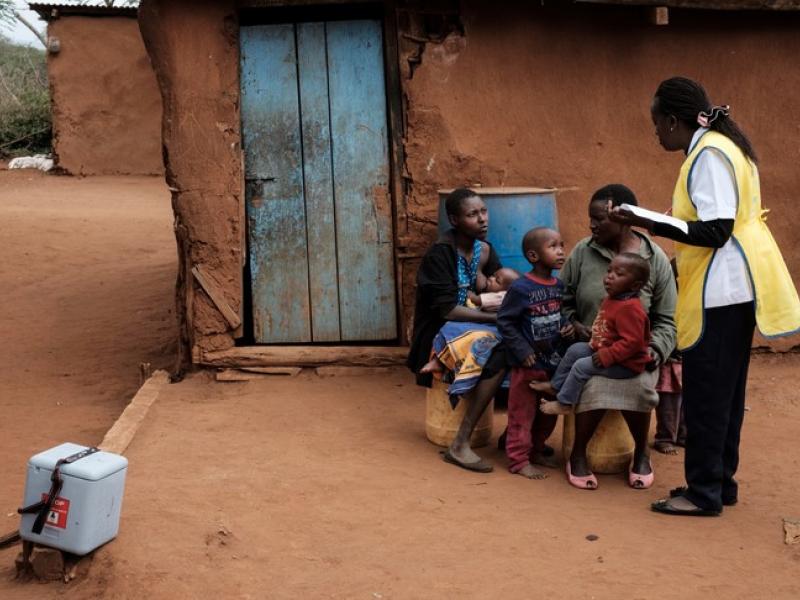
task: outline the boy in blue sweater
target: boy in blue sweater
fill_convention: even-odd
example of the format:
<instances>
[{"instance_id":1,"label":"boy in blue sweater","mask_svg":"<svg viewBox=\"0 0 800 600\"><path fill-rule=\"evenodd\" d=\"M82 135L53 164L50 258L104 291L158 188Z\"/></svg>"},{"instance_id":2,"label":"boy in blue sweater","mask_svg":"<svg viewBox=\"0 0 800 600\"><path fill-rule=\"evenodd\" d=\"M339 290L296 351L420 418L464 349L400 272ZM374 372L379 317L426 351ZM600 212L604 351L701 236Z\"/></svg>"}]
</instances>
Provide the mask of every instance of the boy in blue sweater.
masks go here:
<instances>
[{"instance_id":1,"label":"boy in blue sweater","mask_svg":"<svg viewBox=\"0 0 800 600\"><path fill-rule=\"evenodd\" d=\"M561 359L561 339L574 337L574 327L570 324L562 326L561 307L564 286L560 280L552 276L552 270L561 268L565 261L564 244L560 234L552 229L541 227L527 231L522 243L523 253L532 266L532 270L512 283L499 310L497 324L504 343L508 349L513 366L508 406L508 430L506 446L510 472L532 479L543 479L547 475L531 463L531 457L542 452L546 440L555 426L556 417L538 411L540 395L528 386L531 381L548 381Z\"/></svg>"}]
</instances>

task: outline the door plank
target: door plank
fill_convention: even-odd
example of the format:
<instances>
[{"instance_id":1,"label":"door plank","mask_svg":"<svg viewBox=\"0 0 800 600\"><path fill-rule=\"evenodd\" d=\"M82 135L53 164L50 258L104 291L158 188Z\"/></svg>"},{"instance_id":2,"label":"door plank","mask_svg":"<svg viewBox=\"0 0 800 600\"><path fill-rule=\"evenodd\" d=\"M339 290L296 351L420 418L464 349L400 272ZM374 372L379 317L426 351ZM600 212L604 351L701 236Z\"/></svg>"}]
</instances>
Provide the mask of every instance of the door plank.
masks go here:
<instances>
[{"instance_id":1,"label":"door plank","mask_svg":"<svg viewBox=\"0 0 800 600\"><path fill-rule=\"evenodd\" d=\"M317 342L340 341L338 276L337 272L336 245L328 97L328 85L324 23L302 23L297 25L297 45L303 151L303 164L309 269L309 283L312 331L312 339Z\"/></svg>"},{"instance_id":2,"label":"door plank","mask_svg":"<svg viewBox=\"0 0 800 600\"><path fill-rule=\"evenodd\" d=\"M303 194L301 143L294 25L245 26L241 30L241 106L246 174L246 194L248 217L255 340L260 343L305 342L311 340L309 303L305 213Z\"/></svg>"},{"instance_id":3,"label":"door plank","mask_svg":"<svg viewBox=\"0 0 800 600\"><path fill-rule=\"evenodd\" d=\"M379 21L358 20L326 23L336 222L341 331L343 340L371 340L392 339L397 336L390 195L388 185L389 175L387 125L381 25Z\"/></svg>"}]
</instances>

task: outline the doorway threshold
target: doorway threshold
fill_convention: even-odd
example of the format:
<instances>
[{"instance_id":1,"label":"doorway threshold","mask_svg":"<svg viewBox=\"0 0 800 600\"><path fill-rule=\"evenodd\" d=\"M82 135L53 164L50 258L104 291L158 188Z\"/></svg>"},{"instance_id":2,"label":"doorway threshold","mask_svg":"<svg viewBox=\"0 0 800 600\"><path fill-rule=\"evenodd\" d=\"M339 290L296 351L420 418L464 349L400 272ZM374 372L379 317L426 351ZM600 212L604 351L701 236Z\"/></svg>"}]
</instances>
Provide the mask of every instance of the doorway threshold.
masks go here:
<instances>
[{"instance_id":1,"label":"doorway threshold","mask_svg":"<svg viewBox=\"0 0 800 600\"><path fill-rule=\"evenodd\" d=\"M219 351L199 352L193 362L200 365L219 368L256 367L286 367L290 366L315 367L331 365L354 366L392 366L405 364L410 349L406 346L350 346L294 345L272 346L242 346Z\"/></svg>"}]
</instances>

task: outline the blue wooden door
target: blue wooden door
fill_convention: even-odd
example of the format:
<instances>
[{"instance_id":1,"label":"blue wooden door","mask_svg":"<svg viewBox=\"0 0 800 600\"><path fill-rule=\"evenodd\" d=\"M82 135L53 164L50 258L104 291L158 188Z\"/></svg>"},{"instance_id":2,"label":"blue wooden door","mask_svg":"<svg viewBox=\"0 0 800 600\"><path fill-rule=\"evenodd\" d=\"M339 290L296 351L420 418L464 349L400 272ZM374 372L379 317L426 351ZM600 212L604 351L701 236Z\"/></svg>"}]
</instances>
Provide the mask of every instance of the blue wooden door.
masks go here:
<instances>
[{"instance_id":1,"label":"blue wooden door","mask_svg":"<svg viewBox=\"0 0 800 600\"><path fill-rule=\"evenodd\" d=\"M264 343L321 342L395 339L396 325L387 125L381 27L377 20L327 22L249 26L241 28L241 104L255 340Z\"/></svg>"}]
</instances>

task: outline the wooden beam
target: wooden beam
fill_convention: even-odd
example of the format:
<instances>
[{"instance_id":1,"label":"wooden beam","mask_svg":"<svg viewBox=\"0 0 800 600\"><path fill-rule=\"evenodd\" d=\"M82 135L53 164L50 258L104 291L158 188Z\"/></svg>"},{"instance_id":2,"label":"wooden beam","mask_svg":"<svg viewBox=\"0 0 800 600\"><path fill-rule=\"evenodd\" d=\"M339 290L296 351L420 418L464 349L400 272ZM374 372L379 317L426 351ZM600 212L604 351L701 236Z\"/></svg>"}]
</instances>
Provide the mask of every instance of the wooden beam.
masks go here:
<instances>
[{"instance_id":1,"label":"wooden beam","mask_svg":"<svg viewBox=\"0 0 800 600\"><path fill-rule=\"evenodd\" d=\"M239 8L289 7L311 5L332 5L351 4L353 0L238 0L237 4ZM364 3L369 4L380 4L381 0L365 0Z\"/></svg>"},{"instance_id":2,"label":"wooden beam","mask_svg":"<svg viewBox=\"0 0 800 600\"><path fill-rule=\"evenodd\" d=\"M195 265L191 271L195 278L220 312L233 330L235 330L240 326L241 321L237 312L232 309L225 299L221 289L217 285L208 275L204 270L201 265Z\"/></svg>"},{"instance_id":3,"label":"wooden beam","mask_svg":"<svg viewBox=\"0 0 800 600\"><path fill-rule=\"evenodd\" d=\"M708 10L763 10L786 11L800 11L800 0L667 0L573 0L578 3L620 5L631 6L661 6L671 8L701 9Z\"/></svg>"},{"instance_id":4,"label":"wooden beam","mask_svg":"<svg viewBox=\"0 0 800 600\"><path fill-rule=\"evenodd\" d=\"M363 366L387 366L404 364L408 353L408 347L378 346L374 347L338 346L255 346L251 347L238 347L220 351L202 352L200 359L200 364L213 367L241 368L246 367L296 366L311 367L330 365Z\"/></svg>"}]
</instances>

